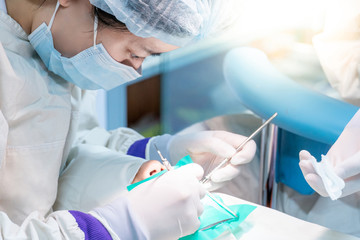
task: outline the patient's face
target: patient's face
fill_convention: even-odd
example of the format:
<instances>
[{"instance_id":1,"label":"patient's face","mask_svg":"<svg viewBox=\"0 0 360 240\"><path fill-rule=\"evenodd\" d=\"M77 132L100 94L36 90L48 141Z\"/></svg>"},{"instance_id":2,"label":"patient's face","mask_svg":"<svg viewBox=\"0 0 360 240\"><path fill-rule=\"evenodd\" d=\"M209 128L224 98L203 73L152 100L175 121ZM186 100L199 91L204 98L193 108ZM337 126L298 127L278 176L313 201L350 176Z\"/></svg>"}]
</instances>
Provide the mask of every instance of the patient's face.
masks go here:
<instances>
[{"instance_id":1,"label":"patient's face","mask_svg":"<svg viewBox=\"0 0 360 240\"><path fill-rule=\"evenodd\" d=\"M155 160L150 160L142 164L134 178L131 184L141 181L163 170L165 170L165 166L160 163L159 161Z\"/></svg>"}]
</instances>

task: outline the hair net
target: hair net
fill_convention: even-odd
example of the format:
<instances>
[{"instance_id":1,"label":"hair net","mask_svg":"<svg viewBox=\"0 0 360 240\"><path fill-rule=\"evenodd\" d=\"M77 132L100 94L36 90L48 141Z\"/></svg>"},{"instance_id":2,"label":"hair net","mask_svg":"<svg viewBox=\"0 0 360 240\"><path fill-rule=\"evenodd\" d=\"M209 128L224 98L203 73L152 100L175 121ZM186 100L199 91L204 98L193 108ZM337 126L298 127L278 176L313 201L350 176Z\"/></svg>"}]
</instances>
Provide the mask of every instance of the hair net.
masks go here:
<instances>
[{"instance_id":1,"label":"hair net","mask_svg":"<svg viewBox=\"0 0 360 240\"><path fill-rule=\"evenodd\" d=\"M241 0L90 0L91 4L110 14L114 15L119 21L123 22L132 33L143 38L152 37L158 38L164 42L178 46L183 46L190 42L209 36L213 35L224 29L231 24L238 14L233 13L234 8L233 4Z\"/></svg>"}]
</instances>

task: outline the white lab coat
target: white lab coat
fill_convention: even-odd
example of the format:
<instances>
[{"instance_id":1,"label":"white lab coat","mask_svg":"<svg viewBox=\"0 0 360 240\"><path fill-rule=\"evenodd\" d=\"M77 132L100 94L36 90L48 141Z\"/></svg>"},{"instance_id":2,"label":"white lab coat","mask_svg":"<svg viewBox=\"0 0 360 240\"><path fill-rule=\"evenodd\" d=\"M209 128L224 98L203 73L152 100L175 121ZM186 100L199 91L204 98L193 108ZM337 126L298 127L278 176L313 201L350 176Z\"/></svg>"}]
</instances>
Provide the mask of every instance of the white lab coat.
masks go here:
<instances>
[{"instance_id":1,"label":"white lab coat","mask_svg":"<svg viewBox=\"0 0 360 240\"><path fill-rule=\"evenodd\" d=\"M314 37L313 41L315 49L328 80L333 88L337 90L342 98L346 101L358 106L360 106L360 30L359 26L360 10L360 1L356 0L334 0L327 2L328 8L324 31L320 34Z\"/></svg>"},{"instance_id":2,"label":"white lab coat","mask_svg":"<svg viewBox=\"0 0 360 240\"><path fill-rule=\"evenodd\" d=\"M95 119L92 114L95 98L94 91L83 91L48 71L30 44L25 33L19 24L4 12L0 11L0 238L25 239L84 239L84 234L78 226L73 216L67 211L53 211L52 207L57 197L59 209L71 205L72 198L78 198L76 191L81 187L85 180L91 179L93 184L98 176L95 171L82 171L92 169L95 163L90 161L88 166L86 160L88 155L98 161L96 166L103 165L105 170L110 168L105 166L109 164L117 167L120 171L112 170L112 175L116 175L115 182L118 186L112 185L112 192L102 185L88 191L96 191L96 201L88 205L89 209L112 198L130 182L144 160L142 159L125 155L126 151L133 142L144 137L129 129L119 129L112 132L107 132L99 128ZM59 187L59 195L57 191L59 174L71 179L71 184L64 180ZM67 160L70 150L73 156ZM80 166L85 169L77 171ZM69 186L69 193L65 190Z\"/></svg>"}]
</instances>

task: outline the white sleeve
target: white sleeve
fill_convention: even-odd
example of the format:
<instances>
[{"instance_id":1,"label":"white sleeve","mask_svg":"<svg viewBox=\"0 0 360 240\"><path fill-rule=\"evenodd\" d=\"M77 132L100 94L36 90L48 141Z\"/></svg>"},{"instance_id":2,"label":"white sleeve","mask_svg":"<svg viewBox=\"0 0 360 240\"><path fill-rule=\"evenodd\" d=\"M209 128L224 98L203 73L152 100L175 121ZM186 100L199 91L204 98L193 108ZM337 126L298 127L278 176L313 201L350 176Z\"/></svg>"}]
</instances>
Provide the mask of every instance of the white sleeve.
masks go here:
<instances>
[{"instance_id":1,"label":"white sleeve","mask_svg":"<svg viewBox=\"0 0 360 240\"><path fill-rule=\"evenodd\" d=\"M26 79L18 78L0 41L0 88L1 92L0 107L0 176L1 180L0 195L0 239L32 240L37 239L69 239L80 240L85 239L86 234L91 233L95 230L101 230L102 239L111 239L112 235L97 219L86 213L65 211L51 212L51 206L55 199L59 168L68 125L66 95L56 98L57 89L53 88L52 95L48 93L48 86L44 84L43 78L36 78L38 73L27 72L31 78L31 85ZM52 101L45 101L49 98L41 99L44 95L49 97ZM12 56L18 53L7 51ZM90 231L86 230L89 225L93 227ZM21 66L17 58L13 61ZM60 125L54 127L53 120ZM23 71L28 70L25 65Z\"/></svg>"},{"instance_id":2,"label":"white sleeve","mask_svg":"<svg viewBox=\"0 0 360 240\"><path fill-rule=\"evenodd\" d=\"M346 101L356 105L360 105L360 81L359 76L360 64L360 32L359 28L360 6L360 1L356 0L337 0L332 2L329 5L325 22L324 31L313 38L313 43L323 69L332 87L337 90L342 98Z\"/></svg>"},{"instance_id":3,"label":"white sleeve","mask_svg":"<svg viewBox=\"0 0 360 240\"><path fill-rule=\"evenodd\" d=\"M140 158L126 155L118 152L112 151L102 146L97 146L86 144L81 144L72 149L69 156L69 163L62 173L59 179L57 198L54 206L54 210L64 210L71 209L86 212L103 205L121 196L127 191L126 188L132 181L138 170L145 160Z\"/></svg>"},{"instance_id":4,"label":"white sleeve","mask_svg":"<svg viewBox=\"0 0 360 240\"><path fill-rule=\"evenodd\" d=\"M21 225L17 225L11 221L7 215L3 212L0 212L0 238L3 239L32 240L33 239L55 239L53 240L62 239L84 239L85 237L84 232L80 229L76 220L68 211L58 211L60 212L55 212L45 219L43 218L36 212L31 213L25 220Z\"/></svg>"}]
</instances>

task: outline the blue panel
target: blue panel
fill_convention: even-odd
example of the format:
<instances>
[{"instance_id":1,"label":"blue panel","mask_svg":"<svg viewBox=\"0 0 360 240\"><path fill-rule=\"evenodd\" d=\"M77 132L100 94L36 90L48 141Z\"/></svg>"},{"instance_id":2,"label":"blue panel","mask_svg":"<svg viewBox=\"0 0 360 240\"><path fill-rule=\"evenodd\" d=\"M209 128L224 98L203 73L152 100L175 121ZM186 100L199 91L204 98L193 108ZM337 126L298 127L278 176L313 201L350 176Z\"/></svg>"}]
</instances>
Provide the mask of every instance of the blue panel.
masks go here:
<instances>
[{"instance_id":1,"label":"blue panel","mask_svg":"<svg viewBox=\"0 0 360 240\"><path fill-rule=\"evenodd\" d=\"M127 126L127 97L126 86L123 85L109 91L107 91L107 106L106 104L107 109L107 113L106 124L107 130L111 130L119 127L123 127Z\"/></svg>"},{"instance_id":2,"label":"blue panel","mask_svg":"<svg viewBox=\"0 0 360 240\"><path fill-rule=\"evenodd\" d=\"M225 83L222 70L223 60L226 53L224 52L208 58L170 71L165 71L162 76L161 100L162 104L161 109L161 118L163 126L163 131L167 133L175 133L192 124L220 115L240 113L246 110Z\"/></svg>"}]
</instances>

